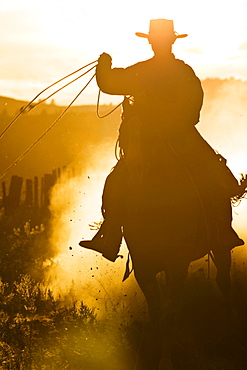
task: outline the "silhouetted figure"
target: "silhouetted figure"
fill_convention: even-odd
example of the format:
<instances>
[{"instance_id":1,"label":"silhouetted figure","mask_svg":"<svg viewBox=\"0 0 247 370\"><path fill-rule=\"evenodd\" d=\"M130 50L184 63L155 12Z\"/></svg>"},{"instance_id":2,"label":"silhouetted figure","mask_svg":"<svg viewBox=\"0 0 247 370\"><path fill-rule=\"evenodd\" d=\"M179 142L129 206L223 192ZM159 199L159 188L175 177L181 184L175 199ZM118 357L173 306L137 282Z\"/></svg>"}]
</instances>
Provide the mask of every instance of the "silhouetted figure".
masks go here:
<instances>
[{"instance_id":1,"label":"silhouetted figure","mask_svg":"<svg viewBox=\"0 0 247 370\"><path fill-rule=\"evenodd\" d=\"M183 178L187 178L194 190L195 198L199 199L210 243L226 248L230 251L233 247L244 244L231 227L232 218L230 198L241 192L237 181L226 165L224 158L217 154L202 137L194 126L199 122L203 98L203 92L200 81L190 66L175 57L172 53L172 46L177 39L188 35L178 35L173 29L173 21L164 19L150 20L150 27L149 34L136 33L137 36L147 38L154 53L154 57L126 68L111 68L111 56L103 52L98 61L96 78L99 87L104 93L125 96L123 107L123 118L119 134L120 159L106 181L104 189L102 211L104 218L102 225L92 241L80 241L81 246L100 252L109 260L114 261L117 257L122 238L122 231L123 219L135 202L143 208L143 213L156 214L163 208L167 206L169 211L167 204L166 185L170 181L167 176L178 163L182 170L174 178L174 182L178 181L183 192ZM167 163L166 158L172 159ZM213 227L216 231L210 232ZM174 225L174 234L176 229Z\"/></svg>"}]
</instances>

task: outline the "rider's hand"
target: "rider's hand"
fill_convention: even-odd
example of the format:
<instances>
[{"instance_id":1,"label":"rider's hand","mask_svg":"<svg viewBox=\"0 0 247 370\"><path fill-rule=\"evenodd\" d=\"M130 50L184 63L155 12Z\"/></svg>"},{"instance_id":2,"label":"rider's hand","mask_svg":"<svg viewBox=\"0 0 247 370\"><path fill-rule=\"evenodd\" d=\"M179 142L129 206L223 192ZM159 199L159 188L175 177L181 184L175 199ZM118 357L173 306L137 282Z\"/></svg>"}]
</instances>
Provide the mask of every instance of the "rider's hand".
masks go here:
<instances>
[{"instance_id":1,"label":"rider's hand","mask_svg":"<svg viewBox=\"0 0 247 370\"><path fill-rule=\"evenodd\" d=\"M102 53L99 58L98 61L98 63L106 65L109 65L111 68L112 60L112 59L110 55L106 53Z\"/></svg>"}]
</instances>

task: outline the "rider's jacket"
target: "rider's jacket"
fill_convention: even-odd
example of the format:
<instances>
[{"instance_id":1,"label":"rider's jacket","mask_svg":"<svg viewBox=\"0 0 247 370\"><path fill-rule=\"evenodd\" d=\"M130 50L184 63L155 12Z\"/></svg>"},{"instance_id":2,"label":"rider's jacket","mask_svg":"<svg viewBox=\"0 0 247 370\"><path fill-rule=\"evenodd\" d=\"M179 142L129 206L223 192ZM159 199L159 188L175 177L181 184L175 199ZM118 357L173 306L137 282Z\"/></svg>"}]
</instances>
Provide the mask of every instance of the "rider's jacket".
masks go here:
<instances>
[{"instance_id":1,"label":"rider's jacket","mask_svg":"<svg viewBox=\"0 0 247 370\"><path fill-rule=\"evenodd\" d=\"M148 60L138 63L126 68L111 68L111 64L107 61L99 62L97 69L97 83L102 91L108 94L121 95L126 95L134 97L134 106L146 121L151 120L159 125L161 129L168 133L171 131L177 131L189 126L195 125L199 120L203 99L203 92L200 81L190 66L186 65L182 60L176 59L171 52L166 58L162 58L155 56ZM149 122L153 131L153 124Z\"/></svg>"},{"instance_id":2,"label":"rider's jacket","mask_svg":"<svg viewBox=\"0 0 247 370\"><path fill-rule=\"evenodd\" d=\"M133 163L138 156L142 157L142 163L154 162L168 151L172 151L188 172L195 180L198 186L210 183L210 188L215 183L220 184L220 188L225 187L227 195L236 191L237 181L221 159L199 133L195 126L199 122L203 99L203 92L200 80L195 74L192 68L181 60L176 59L171 52L166 58L155 57L125 68L111 68L111 59L100 57L96 72L97 83L100 89L107 94L123 95L128 97L123 105L123 120L120 130L120 146L123 154Z\"/></svg>"}]
</instances>

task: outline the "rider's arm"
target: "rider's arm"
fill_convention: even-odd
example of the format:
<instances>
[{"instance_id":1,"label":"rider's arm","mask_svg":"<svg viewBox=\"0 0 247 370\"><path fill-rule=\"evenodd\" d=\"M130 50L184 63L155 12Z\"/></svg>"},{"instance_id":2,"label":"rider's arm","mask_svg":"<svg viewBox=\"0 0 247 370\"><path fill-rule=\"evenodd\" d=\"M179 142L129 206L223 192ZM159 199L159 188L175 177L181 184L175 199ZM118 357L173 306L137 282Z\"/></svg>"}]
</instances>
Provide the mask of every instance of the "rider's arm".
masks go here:
<instances>
[{"instance_id":1,"label":"rider's arm","mask_svg":"<svg viewBox=\"0 0 247 370\"><path fill-rule=\"evenodd\" d=\"M101 91L108 94L115 95L131 95L136 85L135 77L130 68L125 69L123 68L111 68L112 63L111 62L111 58L109 54L103 53L98 60L98 64L96 70L96 77L97 83Z\"/></svg>"}]
</instances>

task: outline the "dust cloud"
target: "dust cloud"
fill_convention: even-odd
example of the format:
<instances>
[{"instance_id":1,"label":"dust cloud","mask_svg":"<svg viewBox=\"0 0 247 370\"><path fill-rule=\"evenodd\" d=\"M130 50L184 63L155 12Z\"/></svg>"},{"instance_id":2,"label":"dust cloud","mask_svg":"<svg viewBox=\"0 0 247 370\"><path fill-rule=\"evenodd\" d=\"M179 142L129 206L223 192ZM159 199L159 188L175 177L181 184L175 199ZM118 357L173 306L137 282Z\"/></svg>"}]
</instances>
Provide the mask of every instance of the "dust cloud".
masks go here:
<instances>
[{"instance_id":1,"label":"dust cloud","mask_svg":"<svg viewBox=\"0 0 247 370\"><path fill-rule=\"evenodd\" d=\"M205 102L202 110L201 121L197 126L200 132L213 148L226 158L228 166L238 180L242 174L247 174L247 148L246 144L247 128L247 112L246 108L247 82L243 82L239 80L232 79L226 80L212 79L204 80ZM237 209L241 215L246 213L247 202L243 201Z\"/></svg>"},{"instance_id":2,"label":"dust cloud","mask_svg":"<svg viewBox=\"0 0 247 370\"><path fill-rule=\"evenodd\" d=\"M247 174L247 147L246 143L247 131L247 112L246 108L247 82L231 78L226 80L214 79L207 79L203 81L204 95L204 103L201 115L201 119L198 125L198 130L214 149L222 155L227 161L227 165L238 180L241 178L241 173ZM242 239L247 243L247 200L243 199L240 204L233 206L233 227ZM235 267L241 269L247 259L246 245L235 248L232 253Z\"/></svg>"},{"instance_id":3,"label":"dust cloud","mask_svg":"<svg viewBox=\"0 0 247 370\"><path fill-rule=\"evenodd\" d=\"M127 256L127 249L124 243L120 249L124 259L118 258L115 263L108 262L97 253L81 248L78 244L81 239L91 239L96 231L91 229L88 225L101 220L101 196L105 179L110 170L116 161L114 157L114 143L109 143L102 146L96 146L92 152L86 158L84 167L79 169L82 175L72 178L62 177L53 189L50 208L53 220L51 242L52 246L57 249L57 256L54 262L54 267L51 271L49 278L54 289L61 294L73 287L73 293L77 299L82 299L88 306L97 308L99 318L110 313L121 318L123 309L127 318L126 312L137 313L137 306L144 314L145 306L142 295L132 275L122 284ZM211 146L227 159L227 164L237 178L247 171L247 164L246 125L247 119L246 102L247 84L241 81L231 80L207 79L203 84L205 95L204 104L198 129ZM239 207L233 207L234 227L241 238L247 240L246 222L247 218L247 200L243 200ZM247 256L245 246L233 249L234 266L240 268ZM199 264L191 266L190 271L205 265L205 258ZM78 153L78 159L84 154ZM76 160L72 165L76 167ZM77 163L83 163L79 159Z\"/></svg>"},{"instance_id":4,"label":"dust cloud","mask_svg":"<svg viewBox=\"0 0 247 370\"><path fill-rule=\"evenodd\" d=\"M122 312L125 311L125 316L127 320L126 312L130 312L129 318L135 314L139 316L141 311L145 315L145 305L142 294L134 279L133 274L122 284L128 254L126 245L123 241L120 252L123 257L117 259L115 263L108 261L98 253L82 248L78 244L81 239L91 239L97 231L97 224L102 221L101 208L101 198L105 179L116 162L114 155L114 146L107 145L97 146L87 158L87 162L84 168L80 168L81 176L69 178L65 174L54 187L52 192L50 210L52 214L52 232L50 243L57 252L53 267L47 277L50 282L53 291L62 295L70 291L74 298L82 301L88 306L97 310L97 317L114 316L114 321L123 319ZM138 300L140 304L138 309L136 304Z\"/></svg>"}]
</instances>

